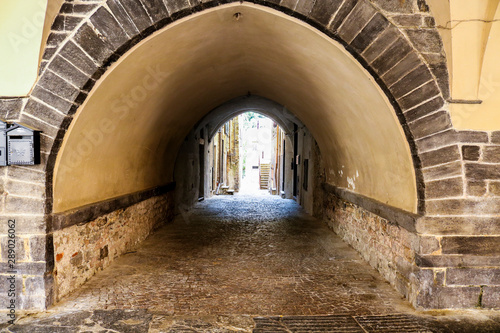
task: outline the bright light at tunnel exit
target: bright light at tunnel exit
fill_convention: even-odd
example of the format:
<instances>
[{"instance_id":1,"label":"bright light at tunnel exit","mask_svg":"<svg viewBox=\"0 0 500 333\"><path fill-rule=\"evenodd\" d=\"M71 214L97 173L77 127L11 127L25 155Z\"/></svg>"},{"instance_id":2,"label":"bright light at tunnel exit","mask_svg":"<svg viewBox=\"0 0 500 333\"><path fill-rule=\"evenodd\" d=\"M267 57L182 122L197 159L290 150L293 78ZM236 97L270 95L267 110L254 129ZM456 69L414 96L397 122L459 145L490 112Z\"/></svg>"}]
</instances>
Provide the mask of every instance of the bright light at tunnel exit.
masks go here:
<instances>
[{"instance_id":1,"label":"bright light at tunnel exit","mask_svg":"<svg viewBox=\"0 0 500 333\"><path fill-rule=\"evenodd\" d=\"M228 121L221 129L223 133L224 128L237 127L239 148L238 165L240 181L239 179L239 193L244 194L268 194L274 186L270 175L273 163L276 163L276 145L273 145L273 138L280 129L273 120L257 112L246 112Z\"/></svg>"}]
</instances>

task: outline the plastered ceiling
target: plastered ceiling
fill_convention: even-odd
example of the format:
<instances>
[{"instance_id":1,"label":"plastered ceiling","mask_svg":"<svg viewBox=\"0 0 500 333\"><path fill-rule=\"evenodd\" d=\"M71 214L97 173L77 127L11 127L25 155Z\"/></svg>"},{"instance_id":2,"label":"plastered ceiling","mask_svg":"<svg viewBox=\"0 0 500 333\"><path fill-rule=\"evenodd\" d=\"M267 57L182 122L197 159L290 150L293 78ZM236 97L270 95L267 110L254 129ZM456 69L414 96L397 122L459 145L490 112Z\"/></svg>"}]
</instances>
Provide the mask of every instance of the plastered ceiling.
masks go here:
<instances>
[{"instance_id":1,"label":"plastered ceiling","mask_svg":"<svg viewBox=\"0 0 500 333\"><path fill-rule=\"evenodd\" d=\"M57 161L54 182L54 211L59 212L106 199L154 187L172 181L173 168L178 149L187 134L206 113L230 99L250 93L276 101L295 114L308 128L317 140L325 161L328 182L354 191L396 207L415 212L417 202L414 170L409 148L399 123L385 96L364 69L339 45L303 23L271 9L249 4L232 4L205 11L176 22L137 45L107 71L78 112L66 136ZM240 13L237 20L234 13Z\"/></svg>"}]
</instances>

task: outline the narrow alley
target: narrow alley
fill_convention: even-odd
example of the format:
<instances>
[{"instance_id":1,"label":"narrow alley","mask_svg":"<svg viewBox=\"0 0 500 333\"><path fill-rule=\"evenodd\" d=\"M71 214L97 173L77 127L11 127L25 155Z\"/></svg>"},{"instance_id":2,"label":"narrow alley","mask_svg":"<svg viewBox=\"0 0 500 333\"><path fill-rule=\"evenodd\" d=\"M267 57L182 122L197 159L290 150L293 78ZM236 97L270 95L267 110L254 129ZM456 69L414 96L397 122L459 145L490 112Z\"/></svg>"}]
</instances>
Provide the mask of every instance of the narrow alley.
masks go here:
<instances>
[{"instance_id":1,"label":"narrow alley","mask_svg":"<svg viewBox=\"0 0 500 333\"><path fill-rule=\"evenodd\" d=\"M295 201L264 194L244 194L213 197L197 204L190 212L179 214L173 223L168 224L149 237L137 251L125 254L64 300L45 313L23 319L4 332L251 332L297 332L454 332L447 326L454 318L442 323L428 316L419 315L395 290L348 245L337 236L322 222L307 215ZM491 320L482 322L486 332L500 327ZM461 326L455 332L462 332L465 327Z\"/></svg>"}]
</instances>

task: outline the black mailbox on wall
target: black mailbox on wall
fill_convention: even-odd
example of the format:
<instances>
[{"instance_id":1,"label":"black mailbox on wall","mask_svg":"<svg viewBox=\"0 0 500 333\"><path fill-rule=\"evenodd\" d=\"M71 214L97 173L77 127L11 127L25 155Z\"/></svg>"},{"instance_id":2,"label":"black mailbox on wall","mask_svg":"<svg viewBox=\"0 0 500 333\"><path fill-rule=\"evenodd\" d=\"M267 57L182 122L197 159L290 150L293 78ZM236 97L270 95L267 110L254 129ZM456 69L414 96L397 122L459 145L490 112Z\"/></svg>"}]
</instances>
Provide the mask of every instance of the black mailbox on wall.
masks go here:
<instances>
[{"instance_id":1,"label":"black mailbox on wall","mask_svg":"<svg viewBox=\"0 0 500 333\"><path fill-rule=\"evenodd\" d=\"M40 163L40 132L29 126L22 124L14 123L11 127L6 130L7 136L8 164L11 165L32 165Z\"/></svg>"}]
</instances>

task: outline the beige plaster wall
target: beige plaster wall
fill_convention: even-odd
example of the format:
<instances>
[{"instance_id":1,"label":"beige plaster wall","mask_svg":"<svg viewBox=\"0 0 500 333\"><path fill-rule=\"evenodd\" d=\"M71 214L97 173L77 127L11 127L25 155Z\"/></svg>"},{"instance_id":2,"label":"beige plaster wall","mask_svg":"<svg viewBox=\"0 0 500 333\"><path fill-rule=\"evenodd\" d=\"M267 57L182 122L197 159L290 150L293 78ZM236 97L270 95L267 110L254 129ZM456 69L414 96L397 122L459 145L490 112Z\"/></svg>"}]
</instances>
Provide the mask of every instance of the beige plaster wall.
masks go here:
<instances>
[{"instance_id":1,"label":"beige plaster wall","mask_svg":"<svg viewBox=\"0 0 500 333\"><path fill-rule=\"evenodd\" d=\"M409 147L391 106L372 78L341 46L299 21L267 8L248 4L231 4L197 14L177 22L139 44L109 70L96 86L86 102L80 109L68 132L58 158L54 180L54 211L59 212L94 202L167 183L172 179L174 160L181 142L194 125L213 108L228 100L251 92L283 104L303 121L317 141L326 163L328 182L354 191L406 210L415 212L417 203L415 177ZM238 21L233 15L238 12L242 14Z\"/></svg>"}]
</instances>

